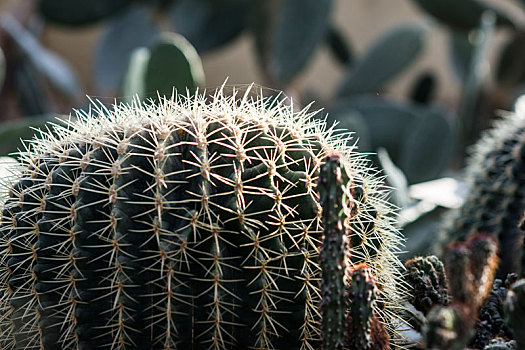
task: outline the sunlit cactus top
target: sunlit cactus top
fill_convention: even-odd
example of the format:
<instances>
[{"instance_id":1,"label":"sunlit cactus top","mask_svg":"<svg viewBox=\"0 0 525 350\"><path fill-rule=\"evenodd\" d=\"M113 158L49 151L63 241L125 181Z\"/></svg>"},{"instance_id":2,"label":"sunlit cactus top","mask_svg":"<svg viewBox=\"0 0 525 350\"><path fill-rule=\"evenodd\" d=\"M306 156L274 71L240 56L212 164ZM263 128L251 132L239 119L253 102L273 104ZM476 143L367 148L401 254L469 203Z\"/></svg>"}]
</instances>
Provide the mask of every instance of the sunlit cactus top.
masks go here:
<instances>
[{"instance_id":1,"label":"sunlit cactus top","mask_svg":"<svg viewBox=\"0 0 525 350\"><path fill-rule=\"evenodd\" d=\"M253 86L241 92L235 88L227 95L222 87L212 95L179 96L153 104L137 102L108 108L96 103L72 120L27 143L25 152L21 152L22 174L9 179L9 196L4 200L1 225L0 348L87 349L317 349L320 337L320 280L319 253L322 233L321 210L315 184L326 153L339 152L349 175L349 205L352 214L345 223L347 240L351 245L346 266L366 262L377 279L380 292L377 313L387 327L393 328L402 292L398 276L399 233L391 226L390 209L378 179L366 160L356 152L348 134L338 136L306 108L296 112L291 101L264 98Z\"/></svg>"}]
</instances>

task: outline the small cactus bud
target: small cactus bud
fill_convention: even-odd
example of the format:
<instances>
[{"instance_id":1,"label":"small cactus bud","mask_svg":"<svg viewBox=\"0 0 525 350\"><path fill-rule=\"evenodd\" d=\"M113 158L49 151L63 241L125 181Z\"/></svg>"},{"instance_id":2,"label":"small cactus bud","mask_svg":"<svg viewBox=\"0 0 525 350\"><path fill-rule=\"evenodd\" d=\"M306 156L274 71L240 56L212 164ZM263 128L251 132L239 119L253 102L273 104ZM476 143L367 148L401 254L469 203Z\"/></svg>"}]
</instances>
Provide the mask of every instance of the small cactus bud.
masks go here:
<instances>
[{"instance_id":1,"label":"small cactus bud","mask_svg":"<svg viewBox=\"0 0 525 350\"><path fill-rule=\"evenodd\" d=\"M408 301L418 310L426 315L434 305L448 305L447 283L443 263L435 256L428 256L426 257L417 257L406 262L405 265L406 269L405 278L410 288L409 298Z\"/></svg>"}]
</instances>

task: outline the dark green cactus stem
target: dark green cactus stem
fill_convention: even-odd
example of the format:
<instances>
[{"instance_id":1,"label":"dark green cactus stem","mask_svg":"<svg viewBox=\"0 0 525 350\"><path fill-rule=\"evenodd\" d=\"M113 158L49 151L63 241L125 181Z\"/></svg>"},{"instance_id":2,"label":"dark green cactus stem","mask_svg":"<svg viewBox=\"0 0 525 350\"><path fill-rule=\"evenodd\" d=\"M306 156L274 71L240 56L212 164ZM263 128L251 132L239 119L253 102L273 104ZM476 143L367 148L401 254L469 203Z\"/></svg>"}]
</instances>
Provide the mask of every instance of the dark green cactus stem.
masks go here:
<instances>
[{"instance_id":1,"label":"dark green cactus stem","mask_svg":"<svg viewBox=\"0 0 525 350\"><path fill-rule=\"evenodd\" d=\"M505 285L501 280L497 279L494 281L491 292L481 308L479 314L475 329L475 334L468 346L475 349L484 349L488 346L492 339L499 337L509 339L513 338L511 332L505 322L504 305L504 301L506 297L509 285L515 281L516 275L512 274L507 277Z\"/></svg>"},{"instance_id":2,"label":"dark green cactus stem","mask_svg":"<svg viewBox=\"0 0 525 350\"><path fill-rule=\"evenodd\" d=\"M474 232L484 232L495 237L499 243L500 250L499 255L501 261L496 277L504 279L507 274L519 271L522 258L522 249L523 235L518 225L525 209L525 109L522 102L517 104L516 112L499 121L475 146L466 171L466 179L469 190L465 203L450 219L444 230L447 240L454 238L465 240Z\"/></svg>"},{"instance_id":3,"label":"dark green cactus stem","mask_svg":"<svg viewBox=\"0 0 525 350\"><path fill-rule=\"evenodd\" d=\"M452 303L451 305L445 306L437 306L430 311L427 316L427 323L424 327L424 337L426 349L441 350L463 350L465 346L468 342L472 334L469 311L462 303Z\"/></svg>"},{"instance_id":4,"label":"dark green cactus stem","mask_svg":"<svg viewBox=\"0 0 525 350\"><path fill-rule=\"evenodd\" d=\"M505 311L508 325L511 329L512 333L517 344L517 349L525 349L525 279L521 279L511 285L506 297L505 306Z\"/></svg>"},{"instance_id":5,"label":"dark green cactus stem","mask_svg":"<svg viewBox=\"0 0 525 350\"><path fill-rule=\"evenodd\" d=\"M0 348L8 350L21 348L130 350L135 349L318 349L321 342L321 264L331 264L320 257L323 230L319 198L315 188L320 169L328 154L340 154L341 187L350 216L346 219L343 239L356 241L355 247L343 247L334 241L325 243L342 252L340 266L367 263L381 293L370 306L383 330L400 314L400 299L405 294L398 269L399 263L395 252L399 245L399 233L391 226L390 211L379 181L373 178L363 157L306 110L297 112L283 103L270 103L261 96L252 96L248 90L242 97L226 96L219 89L209 101L204 96L177 97L154 104L119 105L111 110L94 104L89 112L30 143L20 159L25 170L9 184L9 197L1 199L0 244ZM340 288L348 287L349 279L337 278L338 299L323 302L340 320L346 311ZM330 219L340 214L325 208ZM336 226L330 220L327 230Z\"/></svg>"},{"instance_id":6,"label":"dark green cactus stem","mask_svg":"<svg viewBox=\"0 0 525 350\"><path fill-rule=\"evenodd\" d=\"M478 233L471 236L466 242L456 241L449 244L446 249L445 256L446 275L448 282L448 290L452 300L448 306L438 306L431 309L427 316L427 322L423 332L426 346L430 349L449 350L462 350L467 345L474 334L474 326L478 317L479 309L492 287L493 277L497 267L497 244L493 236Z\"/></svg>"},{"instance_id":7,"label":"dark green cactus stem","mask_svg":"<svg viewBox=\"0 0 525 350\"><path fill-rule=\"evenodd\" d=\"M344 168L341 164L341 159L338 154L328 155L320 171L317 188L320 196L320 202L322 209L322 219L324 230L323 244L320 252L321 276L321 323L322 349L337 350L342 349L345 343L346 317L345 277L347 260L345 256L347 252L345 238L345 229L343 225L346 217L344 202L349 200L345 196L343 189L347 186L349 179Z\"/></svg>"},{"instance_id":8,"label":"dark green cactus stem","mask_svg":"<svg viewBox=\"0 0 525 350\"><path fill-rule=\"evenodd\" d=\"M406 271L406 282L410 285L409 302L418 310L426 315L434 305L448 305L447 283L443 263L435 256L428 256L426 257L417 257L408 261L405 263Z\"/></svg>"},{"instance_id":9,"label":"dark green cactus stem","mask_svg":"<svg viewBox=\"0 0 525 350\"><path fill-rule=\"evenodd\" d=\"M454 302L464 304L467 308L472 316L475 318L482 303L491 289L494 275L498 265L497 251L498 247L494 237L484 234L473 234L466 242L452 242L447 248L445 255L445 261L449 286L449 292Z\"/></svg>"},{"instance_id":10,"label":"dark green cactus stem","mask_svg":"<svg viewBox=\"0 0 525 350\"><path fill-rule=\"evenodd\" d=\"M356 267L351 274L351 282L348 291L348 295L350 306L350 310L348 314L347 344L346 349L365 350L378 350L389 349L388 343L388 334L377 319L376 308L377 299L379 292L370 268L363 264Z\"/></svg>"}]
</instances>

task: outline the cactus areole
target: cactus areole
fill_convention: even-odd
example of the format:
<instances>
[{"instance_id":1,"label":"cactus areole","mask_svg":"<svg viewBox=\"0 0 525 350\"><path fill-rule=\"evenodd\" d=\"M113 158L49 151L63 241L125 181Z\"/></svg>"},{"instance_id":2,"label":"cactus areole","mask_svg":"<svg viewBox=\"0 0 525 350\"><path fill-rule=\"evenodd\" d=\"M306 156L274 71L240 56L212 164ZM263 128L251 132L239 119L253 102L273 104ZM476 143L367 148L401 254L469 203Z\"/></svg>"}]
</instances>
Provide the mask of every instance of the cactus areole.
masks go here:
<instances>
[{"instance_id":1,"label":"cactus areole","mask_svg":"<svg viewBox=\"0 0 525 350\"><path fill-rule=\"evenodd\" d=\"M310 349L320 347L321 304L319 251L322 240L322 215L315 183L326 154L339 151L349 176L347 186L352 214L344 223L350 245L346 266L363 262L370 266L382 291L381 309L376 310L386 325L395 318L399 297L396 250L400 235L392 227L385 195L366 162L348 142L349 135L337 136L306 109L296 112L291 105L267 99L252 88L242 93L235 89L227 95L220 89L212 96L199 95L166 99L157 104L136 103L108 108L94 103L88 112L79 112L76 120L57 126L26 144L27 151L21 153L22 172L8 181L9 195L4 199L0 231L2 253L0 263L0 349Z\"/></svg>"}]
</instances>

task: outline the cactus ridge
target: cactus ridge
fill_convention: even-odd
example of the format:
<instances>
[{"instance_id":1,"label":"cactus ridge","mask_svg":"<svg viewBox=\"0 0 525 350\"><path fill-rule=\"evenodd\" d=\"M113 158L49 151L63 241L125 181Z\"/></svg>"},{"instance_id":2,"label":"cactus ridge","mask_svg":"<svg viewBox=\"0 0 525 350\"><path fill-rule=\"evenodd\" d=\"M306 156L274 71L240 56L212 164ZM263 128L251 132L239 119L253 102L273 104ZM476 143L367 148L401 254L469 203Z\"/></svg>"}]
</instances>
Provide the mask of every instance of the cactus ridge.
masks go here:
<instances>
[{"instance_id":1,"label":"cactus ridge","mask_svg":"<svg viewBox=\"0 0 525 350\"><path fill-rule=\"evenodd\" d=\"M202 349L312 349L320 342L320 277L319 256L322 228L318 196L314 187L322 164L329 151L338 150L351 177L347 184L354 210L346 223L348 239L351 243L348 265L365 262L376 277L380 292L378 318L388 327L398 316L403 290L398 270L401 265L396 256L400 243L399 233L393 228L387 196L366 160L347 141L348 135L334 136L334 130L315 118L307 108L295 113L292 106L270 101L249 88L242 96L237 89L227 97L220 88L210 99L203 95L171 97L155 105L136 102L108 107L94 103L88 112L77 112L78 120L55 126L27 144L20 157L24 173L10 181L9 194L3 205L0 233L2 256L0 263L0 348L81 349Z\"/></svg>"},{"instance_id":2,"label":"cactus ridge","mask_svg":"<svg viewBox=\"0 0 525 350\"><path fill-rule=\"evenodd\" d=\"M525 208L525 161L525 100L520 100L516 106L516 112L509 115L498 121L474 146L465 172L465 176L469 191L468 195L462 207L450 217L443 230L448 242L454 238L465 240L468 236L477 232L483 232L496 236L499 243L501 263L496 277L503 279L508 273L519 271L522 253L522 233L518 227L519 222Z\"/></svg>"}]
</instances>

